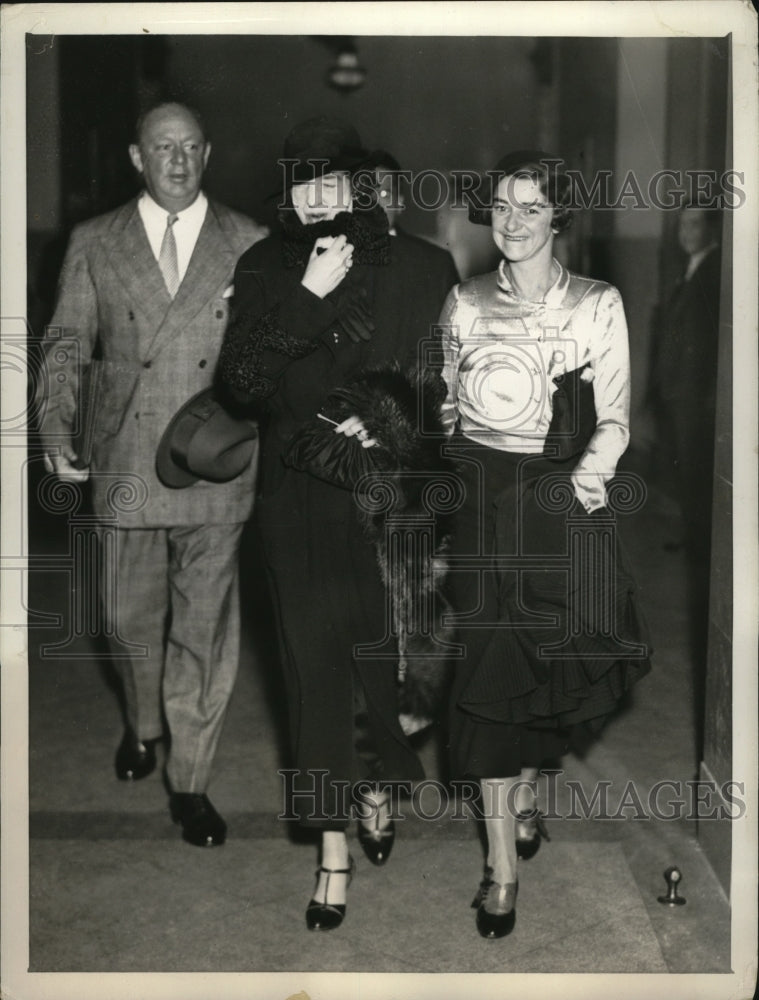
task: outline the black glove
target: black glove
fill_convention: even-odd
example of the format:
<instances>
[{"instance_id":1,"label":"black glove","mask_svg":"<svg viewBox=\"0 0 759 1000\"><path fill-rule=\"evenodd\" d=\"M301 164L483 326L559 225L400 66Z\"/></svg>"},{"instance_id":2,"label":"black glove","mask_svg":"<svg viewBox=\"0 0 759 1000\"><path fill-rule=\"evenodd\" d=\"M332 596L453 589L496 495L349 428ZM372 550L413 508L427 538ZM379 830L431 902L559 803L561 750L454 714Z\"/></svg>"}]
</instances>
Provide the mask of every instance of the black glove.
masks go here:
<instances>
[{"instance_id":1,"label":"black glove","mask_svg":"<svg viewBox=\"0 0 759 1000\"><path fill-rule=\"evenodd\" d=\"M357 287L348 287L343 292L337 305L338 312L337 323L338 330L345 333L353 343L370 341L375 330L375 324L368 306L366 289Z\"/></svg>"}]
</instances>

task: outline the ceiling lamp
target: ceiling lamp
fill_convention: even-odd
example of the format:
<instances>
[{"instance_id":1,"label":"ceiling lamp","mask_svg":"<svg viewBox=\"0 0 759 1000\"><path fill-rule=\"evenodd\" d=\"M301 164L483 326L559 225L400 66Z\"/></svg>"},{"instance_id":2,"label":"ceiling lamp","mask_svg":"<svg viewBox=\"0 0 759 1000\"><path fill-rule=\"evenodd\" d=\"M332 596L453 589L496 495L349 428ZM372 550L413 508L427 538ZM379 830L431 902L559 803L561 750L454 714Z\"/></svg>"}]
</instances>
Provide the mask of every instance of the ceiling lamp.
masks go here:
<instances>
[{"instance_id":1,"label":"ceiling lamp","mask_svg":"<svg viewBox=\"0 0 759 1000\"><path fill-rule=\"evenodd\" d=\"M366 71L359 61L355 45L347 42L336 54L335 62L328 71L327 78L328 85L335 89L345 93L356 90L362 86L366 77Z\"/></svg>"}]
</instances>

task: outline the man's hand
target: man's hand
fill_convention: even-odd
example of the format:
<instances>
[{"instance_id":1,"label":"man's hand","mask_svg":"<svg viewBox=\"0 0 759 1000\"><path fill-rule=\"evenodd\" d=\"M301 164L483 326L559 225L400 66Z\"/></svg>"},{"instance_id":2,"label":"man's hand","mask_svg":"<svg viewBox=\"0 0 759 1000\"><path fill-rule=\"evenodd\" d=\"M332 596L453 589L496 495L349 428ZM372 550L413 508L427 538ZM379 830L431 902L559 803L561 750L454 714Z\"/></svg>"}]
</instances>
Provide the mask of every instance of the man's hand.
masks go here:
<instances>
[{"instance_id":1,"label":"man's hand","mask_svg":"<svg viewBox=\"0 0 759 1000\"><path fill-rule=\"evenodd\" d=\"M44 457L44 465L47 472L55 472L61 479L80 482L88 481L89 475L89 467L77 468L75 464L78 460L78 456L70 445L62 445L58 454L51 455L46 453Z\"/></svg>"},{"instance_id":2,"label":"man's hand","mask_svg":"<svg viewBox=\"0 0 759 1000\"><path fill-rule=\"evenodd\" d=\"M308 262L301 284L320 298L323 298L337 287L344 279L352 265L353 245L347 242L347 237L341 234L337 237L324 237L317 239Z\"/></svg>"}]
</instances>

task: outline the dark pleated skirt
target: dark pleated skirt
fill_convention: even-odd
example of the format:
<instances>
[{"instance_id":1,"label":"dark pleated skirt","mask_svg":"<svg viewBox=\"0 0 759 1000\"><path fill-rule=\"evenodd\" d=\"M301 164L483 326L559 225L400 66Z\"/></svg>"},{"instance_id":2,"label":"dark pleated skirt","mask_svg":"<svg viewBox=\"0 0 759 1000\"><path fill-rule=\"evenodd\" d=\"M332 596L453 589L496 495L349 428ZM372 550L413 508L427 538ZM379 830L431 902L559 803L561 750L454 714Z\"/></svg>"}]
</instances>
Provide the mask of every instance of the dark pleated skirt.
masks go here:
<instances>
[{"instance_id":1,"label":"dark pleated skirt","mask_svg":"<svg viewBox=\"0 0 759 1000\"><path fill-rule=\"evenodd\" d=\"M537 767L564 754L574 742L598 732L630 688L650 670L648 634L636 603L635 585L618 538L615 518L606 510L589 515L574 498L570 477L578 458L556 463L540 455L518 455L493 449L457 436L466 498L459 515L452 553L451 596L458 615L458 635L467 652L456 668L451 709L451 758L454 777L472 778L517 776L523 767ZM457 560L475 557L476 568L457 568Z\"/></svg>"}]
</instances>

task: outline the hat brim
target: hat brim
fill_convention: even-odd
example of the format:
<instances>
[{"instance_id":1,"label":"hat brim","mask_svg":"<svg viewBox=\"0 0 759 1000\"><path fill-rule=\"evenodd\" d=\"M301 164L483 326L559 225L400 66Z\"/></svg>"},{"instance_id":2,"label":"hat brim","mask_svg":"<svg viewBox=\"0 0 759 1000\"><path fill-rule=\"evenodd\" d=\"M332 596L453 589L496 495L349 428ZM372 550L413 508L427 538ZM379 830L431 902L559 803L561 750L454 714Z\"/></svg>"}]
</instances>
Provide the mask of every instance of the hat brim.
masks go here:
<instances>
[{"instance_id":1,"label":"hat brim","mask_svg":"<svg viewBox=\"0 0 759 1000\"><path fill-rule=\"evenodd\" d=\"M216 400L213 388L209 387L196 394L182 406L172 418L163 434L156 453L155 471L163 486L173 489L185 488L202 481L217 483L230 482L243 472L252 459L258 434L254 420L237 420L226 413L220 403ZM239 426L239 431L227 447L219 452L228 456L236 449L232 463L220 462L218 469L193 470L189 462L193 439L218 415L223 413L231 425Z\"/></svg>"},{"instance_id":2,"label":"hat brim","mask_svg":"<svg viewBox=\"0 0 759 1000\"><path fill-rule=\"evenodd\" d=\"M285 177L280 186L265 197L264 201L268 202L285 197L293 185L307 183L335 172L346 172L352 175L364 168L370 168L372 164L372 153L362 149L354 154L337 156L332 158L326 158L315 153L313 157L299 157L299 167L291 172L290 176Z\"/></svg>"},{"instance_id":3,"label":"hat brim","mask_svg":"<svg viewBox=\"0 0 759 1000\"><path fill-rule=\"evenodd\" d=\"M171 488L183 488L198 482L200 477L193 474L178 464L174 458L172 445L178 427L186 418L187 410L192 407L205 395L208 389L194 396L175 413L164 431L157 450L155 466L158 477L164 486Z\"/></svg>"}]
</instances>

